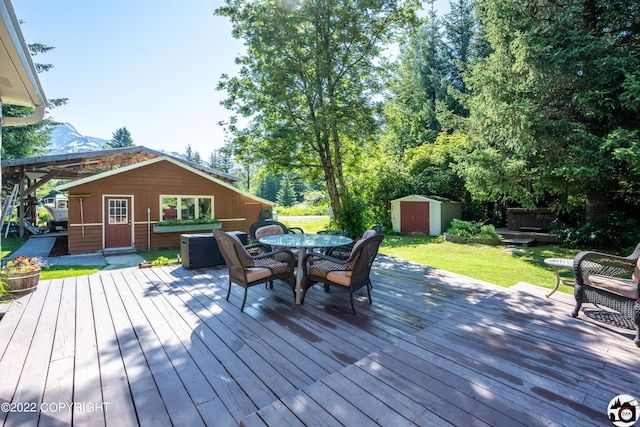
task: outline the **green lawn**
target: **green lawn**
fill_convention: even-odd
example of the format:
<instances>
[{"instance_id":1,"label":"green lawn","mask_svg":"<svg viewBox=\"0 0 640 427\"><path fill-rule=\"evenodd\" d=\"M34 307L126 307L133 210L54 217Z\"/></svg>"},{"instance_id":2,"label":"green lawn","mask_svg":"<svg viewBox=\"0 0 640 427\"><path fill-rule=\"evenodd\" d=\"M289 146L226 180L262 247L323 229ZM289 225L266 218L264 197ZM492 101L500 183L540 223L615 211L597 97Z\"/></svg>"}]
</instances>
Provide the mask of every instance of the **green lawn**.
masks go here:
<instances>
[{"instance_id":1,"label":"green lawn","mask_svg":"<svg viewBox=\"0 0 640 427\"><path fill-rule=\"evenodd\" d=\"M555 245L544 245L529 247L517 247L513 251L502 245L493 246L470 244L459 244L447 242L440 242L437 237L393 235L386 235L380 249L380 253L405 259L422 264L456 273L502 286L508 287L522 281L542 287L551 288L555 285L555 276L551 268L543 263L544 258L572 258L580 251L565 248ZM561 285L559 289L564 292L572 292L572 288ZM562 277L573 278L572 272L568 271L562 273Z\"/></svg>"}]
</instances>

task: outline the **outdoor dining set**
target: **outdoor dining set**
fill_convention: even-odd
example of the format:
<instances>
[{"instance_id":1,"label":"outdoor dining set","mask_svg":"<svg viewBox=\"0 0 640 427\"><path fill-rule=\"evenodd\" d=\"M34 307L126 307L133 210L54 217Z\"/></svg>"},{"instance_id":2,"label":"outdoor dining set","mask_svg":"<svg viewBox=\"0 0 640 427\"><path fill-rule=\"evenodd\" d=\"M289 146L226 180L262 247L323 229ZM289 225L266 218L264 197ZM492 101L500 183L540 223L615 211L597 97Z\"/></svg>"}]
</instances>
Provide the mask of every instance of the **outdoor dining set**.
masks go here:
<instances>
[{"instance_id":1,"label":"outdoor dining set","mask_svg":"<svg viewBox=\"0 0 640 427\"><path fill-rule=\"evenodd\" d=\"M290 228L276 221L267 220L252 224L249 231L252 244L244 245L236 235L217 230L212 231L227 265L229 273L228 301L230 295L232 283L243 286L244 293L241 311L245 306L248 288L264 283L272 288L274 281L278 279L290 286L296 304L302 305L307 292L314 284L322 283L326 292L332 287L346 290L349 294L352 312L356 314L353 293L365 287L371 304L371 289L370 272L381 242L384 238L379 227L366 231L361 238L355 241L339 233L323 232L316 234L305 233L299 228Z\"/></svg>"}]
</instances>

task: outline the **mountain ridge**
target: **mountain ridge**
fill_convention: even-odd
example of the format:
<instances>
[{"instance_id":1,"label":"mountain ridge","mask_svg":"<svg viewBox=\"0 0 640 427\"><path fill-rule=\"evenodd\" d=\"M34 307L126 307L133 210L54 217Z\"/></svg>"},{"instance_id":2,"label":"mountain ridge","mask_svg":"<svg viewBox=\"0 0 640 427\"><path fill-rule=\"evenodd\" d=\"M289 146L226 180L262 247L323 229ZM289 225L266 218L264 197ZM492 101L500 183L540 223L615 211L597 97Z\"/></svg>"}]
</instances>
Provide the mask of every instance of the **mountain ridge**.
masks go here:
<instances>
[{"instance_id":1,"label":"mountain ridge","mask_svg":"<svg viewBox=\"0 0 640 427\"><path fill-rule=\"evenodd\" d=\"M61 123L53 127L49 141L48 150L48 155L69 154L74 153L103 150L103 148L110 140L90 136L82 135L74 126L69 123ZM173 152L167 152L163 150L157 150L171 155L175 157L185 158L184 154Z\"/></svg>"}]
</instances>

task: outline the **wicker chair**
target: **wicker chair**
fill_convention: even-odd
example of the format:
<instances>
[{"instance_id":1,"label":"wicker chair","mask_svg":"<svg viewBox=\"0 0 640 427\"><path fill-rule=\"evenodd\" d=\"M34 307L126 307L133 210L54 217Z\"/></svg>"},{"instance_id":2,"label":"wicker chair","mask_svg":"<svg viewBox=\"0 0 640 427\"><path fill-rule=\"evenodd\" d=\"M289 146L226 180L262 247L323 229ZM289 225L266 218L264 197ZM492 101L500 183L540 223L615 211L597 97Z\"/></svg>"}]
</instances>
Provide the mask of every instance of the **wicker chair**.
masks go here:
<instances>
[{"instance_id":1,"label":"wicker chair","mask_svg":"<svg viewBox=\"0 0 640 427\"><path fill-rule=\"evenodd\" d=\"M622 257L602 253L585 251L578 254L574 260L574 272L576 277L575 292L576 305L572 313L572 317L577 317L582 304L588 302L608 307L619 312L623 315L629 317L634 321L636 332L634 340L635 344L640 347L640 302L639 298L640 288L640 243L631 255Z\"/></svg>"},{"instance_id":2,"label":"wicker chair","mask_svg":"<svg viewBox=\"0 0 640 427\"><path fill-rule=\"evenodd\" d=\"M249 239L253 242L257 242L256 231L262 227L274 225L280 227L282 230L283 234L292 233L305 233L302 229L298 227L292 227L290 228L283 224L277 221L269 220L263 220L254 223L250 225L249 230Z\"/></svg>"},{"instance_id":3,"label":"wicker chair","mask_svg":"<svg viewBox=\"0 0 640 427\"><path fill-rule=\"evenodd\" d=\"M296 263L293 253L287 250L279 250L255 256L250 255L237 237L218 230L212 230L228 268L229 286L226 299L229 300L232 282L244 287L244 295L241 310L242 311L246 302L248 288L261 283L269 284L273 289L273 280L280 279L289 285L295 299L295 281L294 270Z\"/></svg>"},{"instance_id":4,"label":"wicker chair","mask_svg":"<svg viewBox=\"0 0 640 427\"><path fill-rule=\"evenodd\" d=\"M318 282L324 283L327 293L331 285L349 291L351 308L354 315L356 313L353 300L353 293L361 288L366 287L370 305L371 301L371 292L370 270L384 236L377 234L357 242L348 259L344 260L313 252L307 254L302 258L303 270L303 277L301 301L303 303L307 290Z\"/></svg>"},{"instance_id":5,"label":"wicker chair","mask_svg":"<svg viewBox=\"0 0 640 427\"><path fill-rule=\"evenodd\" d=\"M357 242L350 243L352 244L330 247L325 251L326 255L336 258L340 259L345 260L349 258L354 247ZM381 234L381 229L373 228L364 232L361 240L373 236L377 234Z\"/></svg>"}]
</instances>

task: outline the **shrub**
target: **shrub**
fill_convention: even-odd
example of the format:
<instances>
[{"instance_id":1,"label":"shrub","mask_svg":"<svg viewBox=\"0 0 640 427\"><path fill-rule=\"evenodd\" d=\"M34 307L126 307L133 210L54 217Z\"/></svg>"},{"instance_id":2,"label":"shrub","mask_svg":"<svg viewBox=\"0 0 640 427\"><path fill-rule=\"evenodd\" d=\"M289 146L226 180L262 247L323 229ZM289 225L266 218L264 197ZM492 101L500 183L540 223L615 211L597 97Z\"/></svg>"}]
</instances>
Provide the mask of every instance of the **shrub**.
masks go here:
<instances>
[{"instance_id":1,"label":"shrub","mask_svg":"<svg viewBox=\"0 0 640 427\"><path fill-rule=\"evenodd\" d=\"M630 218L619 212L614 212L609 215L593 219L578 227L559 226L553 232L563 241L563 245L572 248L578 248L603 249L620 251L624 248L634 248L640 241L640 222L634 218Z\"/></svg>"},{"instance_id":2,"label":"shrub","mask_svg":"<svg viewBox=\"0 0 640 427\"><path fill-rule=\"evenodd\" d=\"M335 213L336 217L343 226L348 237L353 238L357 238L362 235L367 228L370 221L370 217L367 203L363 199L355 197L350 192L345 192L343 198L346 203L339 212Z\"/></svg>"},{"instance_id":3,"label":"shrub","mask_svg":"<svg viewBox=\"0 0 640 427\"><path fill-rule=\"evenodd\" d=\"M495 231L495 227L491 225L468 221L458 220L460 219L453 219L446 233L456 236L463 237L473 237L487 239L498 239L500 238L499 234Z\"/></svg>"}]
</instances>

